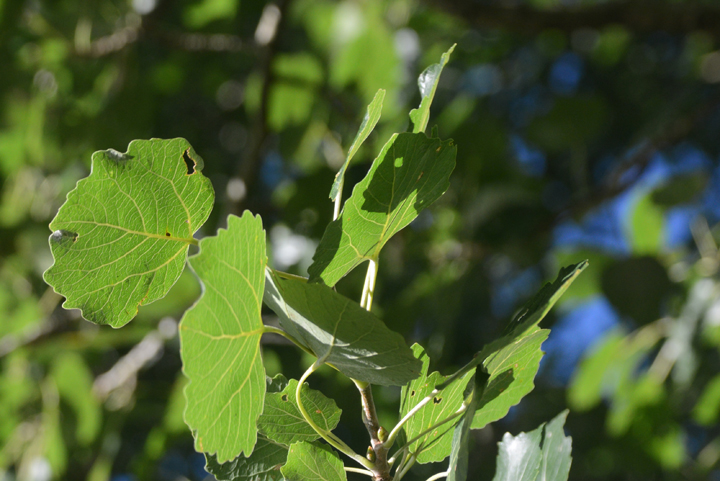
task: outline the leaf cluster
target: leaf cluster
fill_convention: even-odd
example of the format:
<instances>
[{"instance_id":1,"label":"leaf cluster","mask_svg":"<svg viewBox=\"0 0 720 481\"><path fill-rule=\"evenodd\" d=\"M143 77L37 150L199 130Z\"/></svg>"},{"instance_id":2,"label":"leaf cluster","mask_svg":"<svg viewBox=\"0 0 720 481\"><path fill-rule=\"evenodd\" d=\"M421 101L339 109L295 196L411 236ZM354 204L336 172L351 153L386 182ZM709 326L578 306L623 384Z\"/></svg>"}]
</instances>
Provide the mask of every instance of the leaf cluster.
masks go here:
<instances>
[{"instance_id":1,"label":"leaf cluster","mask_svg":"<svg viewBox=\"0 0 720 481\"><path fill-rule=\"evenodd\" d=\"M202 285L202 295L181 319L180 336L187 405L184 418L193 433L197 450L207 454L208 470L219 479L287 480L345 480L346 471L361 471L377 480L401 479L415 463L439 462L451 457L446 477L460 481L466 479L469 432L501 418L530 391L542 356L541 345L549 332L536 326L588 263L571 265L527 303L500 338L486 345L465 367L448 376L429 372L430 360L422 346L408 347L403 337L392 330L370 310L380 253L391 237L412 222L447 190L457 151L452 140L440 140L436 130L426 136L430 108L441 73L453 48L420 76L421 104L410 113L412 131L391 136L349 198L342 204L344 173L354 154L378 122L384 93L376 94L329 195L336 204L336 217L326 228L306 279L275 270L267 266L266 237L261 218L247 211L240 216L229 215L226 229L196 242L194 235L211 211L214 195L200 158L184 139L133 141L124 155L112 150L95 153L90 177L79 182L51 224L50 244L55 261L44 279L66 298L65 307L77 307L89 321L121 328L136 314L138 307L163 297L181 275L190 245L197 245L200 251L186 260ZM334 401L308 386L306 379L321 365L327 365L354 381L364 402L364 417L371 439L367 456L358 455L334 433L341 414ZM266 377L260 340L266 332L283 335L316 360L299 380ZM370 388L372 384L402 387L398 424L389 431L377 426ZM367 260L369 266L363 296L359 303L333 290L336 283ZM263 303L277 314L281 329L262 324ZM562 435L562 422L552 422L545 430L545 440ZM526 449L532 461L541 464L542 451L534 444ZM336 450L361 466L345 467ZM501 459L500 470L526 459ZM567 469L562 473L548 479L566 479Z\"/></svg>"}]
</instances>

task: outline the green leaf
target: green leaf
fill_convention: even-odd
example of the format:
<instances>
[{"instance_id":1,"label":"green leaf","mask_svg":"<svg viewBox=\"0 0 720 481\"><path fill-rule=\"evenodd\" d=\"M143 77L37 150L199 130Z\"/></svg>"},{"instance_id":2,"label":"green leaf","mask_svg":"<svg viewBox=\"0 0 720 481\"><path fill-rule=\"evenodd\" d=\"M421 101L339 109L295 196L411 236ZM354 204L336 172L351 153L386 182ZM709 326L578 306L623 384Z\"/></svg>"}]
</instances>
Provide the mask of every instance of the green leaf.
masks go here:
<instances>
[{"instance_id":1,"label":"green leaf","mask_svg":"<svg viewBox=\"0 0 720 481\"><path fill-rule=\"evenodd\" d=\"M203 239L200 243L200 253L190 259L190 264L203 285L203 295L193 307L185 313L180 325L181 352L184 372L190 381L185 391L187 402L185 420L195 434L195 444L198 451L216 453L218 462L222 463L236 457L243 451L248 456L253 450L257 436L256 422L262 411L266 388L266 383L260 348L260 340L263 330L261 315L261 298L264 287L265 251L265 235L260 217L255 217L246 211L241 218L229 216L227 230L220 229L217 236Z\"/></svg>"},{"instance_id":2,"label":"green leaf","mask_svg":"<svg viewBox=\"0 0 720 481\"><path fill-rule=\"evenodd\" d=\"M192 30L199 29L214 21L223 20L230 20L234 18L238 9L239 4L239 0L205 0L188 6L183 12L183 23Z\"/></svg>"},{"instance_id":3,"label":"green leaf","mask_svg":"<svg viewBox=\"0 0 720 481\"><path fill-rule=\"evenodd\" d=\"M553 283L548 283L520 309L518 313L505 329L505 334L501 337L483 347L481 351L475 355L472 361L448 378L447 383L453 382L458 377L481 364L486 363L489 357L528 334L544 317L577 277L588 265L588 260L562 268ZM442 385L437 387L442 388Z\"/></svg>"},{"instance_id":4,"label":"green leaf","mask_svg":"<svg viewBox=\"0 0 720 481\"><path fill-rule=\"evenodd\" d=\"M651 194L644 194L635 204L630 220L631 241L633 252L639 255L648 254L656 254L662 246L663 241L664 219L664 214L662 209L653 202Z\"/></svg>"},{"instance_id":5,"label":"green leaf","mask_svg":"<svg viewBox=\"0 0 720 481\"><path fill-rule=\"evenodd\" d=\"M474 371L469 371L461 378L446 387L409 419L403 429L408 440L412 439L439 422L454 414L462 405L465 397L464 390L468 383L473 378ZM421 376L402 388L401 395L400 418L402 418L425 397L431 394L435 387L444 381L445 377L437 372L428 375L430 359L421 345L413 344L412 350L416 358L423 362ZM439 462L446 458L451 452L453 436L452 432L454 423L448 422L426 434L411 445L409 451L413 453L420 453L417 458L417 462L422 463Z\"/></svg>"},{"instance_id":6,"label":"green leaf","mask_svg":"<svg viewBox=\"0 0 720 481\"><path fill-rule=\"evenodd\" d=\"M321 281L331 287L351 270L365 260L378 258L379 252L390 238L417 217L418 213L439 198L449 188L449 177L455 165L456 148L451 140L442 142L437 138L430 139L424 134L403 133L393 135L374 162L365 178L356 185L351 196L343 206L343 211L337 219L328 225L315 254L313 263L308 270L311 282Z\"/></svg>"},{"instance_id":7,"label":"green leaf","mask_svg":"<svg viewBox=\"0 0 720 481\"><path fill-rule=\"evenodd\" d=\"M606 335L581 362L575 372L567 392L568 404L573 410L584 411L591 409L601 401L606 374L613 364L624 344L625 334L619 330L613 330Z\"/></svg>"},{"instance_id":8,"label":"green leaf","mask_svg":"<svg viewBox=\"0 0 720 481\"><path fill-rule=\"evenodd\" d=\"M655 323L645 326L629 336L620 330L610 331L600 342L593 352L581 361L568 390L568 402L573 409L587 410L599 403L603 395L612 395L624 406L632 406L634 403L627 403L628 397L632 398L631 392L639 388L638 378L639 366L646 360L648 355L666 334L664 328ZM621 416L614 414L615 402L608 420L613 419L616 428L629 425L634 416L634 412L625 410L625 414ZM655 389L650 382L644 389L649 389L641 397L648 393L652 396Z\"/></svg>"},{"instance_id":9,"label":"green leaf","mask_svg":"<svg viewBox=\"0 0 720 481\"><path fill-rule=\"evenodd\" d=\"M432 65L425 69L418 79L418 84L421 95L421 104L417 109L413 109L410 113L410 118L413 124L413 133L425 132L429 120L430 112L430 107L432 103L443 68L447 63L456 45L453 45L449 50L442 55L440 63Z\"/></svg>"},{"instance_id":10,"label":"green leaf","mask_svg":"<svg viewBox=\"0 0 720 481\"><path fill-rule=\"evenodd\" d=\"M536 481L539 475L542 456L540 445L544 424L529 433L521 433L517 436L513 436L509 433L505 433L499 445L496 473L492 481Z\"/></svg>"},{"instance_id":11,"label":"green leaf","mask_svg":"<svg viewBox=\"0 0 720 481\"><path fill-rule=\"evenodd\" d=\"M50 225L53 232L49 240L55 263L44 274L44 280L66 299L63 307L81 309L83 317L95 323L121 327L135 317L139 305L148 304L166 295L183 270L189 245L196 243L192 235L206 220L212 208L214 195L210 181L201 174L202 161L185 139L162 140L133 140L124 155L113 149L93 153L91 175L79 182ZM195 165L193 174L189 175L184 157L190 158Z\"/></svg>"},{"instance_id":12,"label":"green leaf","mask_svg":"<svg viewBox=\"0 0 720 481\"><path fill-rule=\"evenodd\" d=\"M571 464L572 439L565 435L563 428L569 411L565 410L559 414L545 426L544 438L542 446L542 459L539 474L536 481L567 481Z\"/></svg>"},{"instance_id":13,"label":"green leaf","mask_svg":"<svg viewBox=\"0 0 720 481\"><path fill-rule=\"evenodd\" d=\"M344 481L347 479L342 462L334 452L328 449L304 442L300 442L290 446L286 464L281 470L287 481Z\"/></svg>"},{"instance_id":14,"label":"green leaf","mask_svg":"<svg viewBox=\"0 0 720 481\"><path fill-rule=\"evenodd\" d=\"M703 391L702 395L693 409L692 414L693 419L698 423L705 426L711 426L716 423L720 412L720 375L717 375L710 380Z\"/></svg>"},{"instance_id":15,"label":"green leaf","mask_svg":"<svg viewBox=\"0 0 720 481\"><path fill-rule=\"evenodd\" d=\"M692 173L677 175L653 191L651 197L654 204L661 207L671 207L692 202L696 199L704 192L710 178L705 171Z\"/></svg>"},{"instance_id":16,"label":"green leaf","mask_svg":"<svg viewBox=\"0 0 720 481\"><path fill-rule=\"evenodd\" d=\"M215 455L205 453L206 463L205 469L219 481L281 481L285 479L279 469L285 464L289 448L260 437L252 454L247 458L241 455L230 461L223 463L219 463Z\"/></svg>"},{"instance_id":17,"label":"green leaf","mask_svg":"<svg viewBox=\"0 0 720 481\"><path fill-rule=\"evenodd\" d=\"M76 431L76 439L80 445L86 445L95 439L100 429L102 418L102 410L99 402L92 391L93 383L93 376L81 356L74 352L68 351L58 357L53 363L51 374L60 395L73 409L77 420Z\"/></svg>"},{"instance_id":18,"label":"green leaf","mask_svg":"<svg viewBox=\"0 0 720 481\"><path fill-rule=\"evenodd\" d=\"M372 101L368 106L367 110L359 129L349 149L345 162L337 173L330 192L330 199L334 201L342 191L344 184L344 174L351 160L372 131L379 120L381 115L383 101L385 96L385 90L379 89Z\"/></svg>"},{"instance_id":19,"label":"green leaf","mask_svg":"<svg viewBox=\"0 0 720 481\"><path fill-rule=\"evenodd\" d=\"M275 56L272 69L276 79L272 84L269 92L267 122L272 130L279 131L294 125L302 125L307 123L318 95L315 91L320 87L325 76L320 61L314 56L307 52L293 54L283 54Z\"/></svg>"},{"instance_id":20,"label":"green leaf","mask_svg":"<svg viewBox=\"0 0 720 481\"><path fill-rule=\"evenodd\" d=\"M540 347L551 331L538 328L534 331L489 356L483 364L486 371L490 376L479 403L472 424L472 429L479 429L490 423L503 418L512 406L516 404L534 388L534 379L539 368L540 361L544 353Z\"/></svg>"},{"instance_id":21,"label":"green leaf","mask_svg":"<svg viewBox=\"0 0 720 481\"><path fill-rule=\"evenodd\" d=\"M267 268L264 302L278 315L282 328L304 346L313 352L317 358L331 365L350 378L374 384L387 385L403 385L420 375L420 363L413 355L401 335L388 329L383 322L351 300L341 295L323 284L309 283L303 278L288 276Z\"/></svg>"},{"instance_id":22,"label":"green leaf","mask_svg":"<svg viewBox=\"0 0 720 481\"><path fill-rule=\"evenodd\" d=\"M271 440L288 446L299 441L312 442L320 437L314 429L305 420L296 402L296 389L299 383L292 378L281 392L266 394L264 411L258 420L258 427L261 433L265 435ZM337 426L342 412L333 400L328 398L318 391L309 388L305 383L300 391L303 405L315 423L327 431L331 431Z\"/></svg>"},{"instance_id":23,"label":"green leaf","mask_svg":"<svg viewBox=\"0 0 720 481\"><path fill-rule=\"evenodd\" d=\"M476 371L473 381L468 385L473 387L472 398L465 413L463 415L459 423L455 426L453 436L447 478L448 481L466 481L469 455L469 435L471 422L484 386L484 382L487 376L483 373L479 376ZM481 385L480 379L483 380Z\"/></svg>"},{"instance_id":24,"label":"green leaf","mask_svg":"<svg viewBox=\"0 0 720 481\"><path fill-rule=\"evenodd\" d=\"M521 433L517 436L513 436L509 433L505 433L499 445L496 473L492 481L567 481L571 462L571 438L565 436L563 428L568 413L567 409L559 414L547 424L543 423L536 429L528 433Z\"/></svg>"}]
</instances>

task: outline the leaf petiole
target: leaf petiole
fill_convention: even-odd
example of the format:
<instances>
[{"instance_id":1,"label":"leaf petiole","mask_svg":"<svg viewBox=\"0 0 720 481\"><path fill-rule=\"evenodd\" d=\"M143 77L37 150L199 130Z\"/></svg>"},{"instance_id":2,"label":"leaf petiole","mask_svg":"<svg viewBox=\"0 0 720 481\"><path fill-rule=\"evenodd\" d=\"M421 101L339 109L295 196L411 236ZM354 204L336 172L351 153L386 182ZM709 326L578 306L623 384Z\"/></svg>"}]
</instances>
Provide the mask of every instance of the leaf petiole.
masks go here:
<instances>
[{"instance_id":1,"label":"leaf petiole","mask_svg":"<svg viewBox=\"0 0 720 481\"><path fill-rule=\"evenodd\" d=\"M336 449L356 461L368 470L374 469L374 464L362 456L353 451L350 447L331 432L324 429L315 423L309 415L302 403L300 394L302 387L309 376L323 364L319 359L309 367L301 377L298 382L298 386L296 389L296 402L301 413L306 422L316 431L318 435Z\"/></svg>"},{"instance_id":2,"label":"leaf petiole","mask_svg":"<svg viewBox=\"0 0 720 481\"><path fill-rule=\"evenodd\" d=\"M455 419L463 414L467 410L470 401L472 397L468 397L457 411L446 418L437 422L408 441L390 458L389 463L392 464L399 454L407 449L418 440L439 427ZM417 455L422 450L418 450ZM412 411L407 414L412 414Z\"/></svg>"},{"instance_id":3,"label":"leaf petiole","mask_svg":"<svg viewBox=\"0 0 720 481\"><path fill-rule=\"evenodd\" d=\"M408 458L403 460L403 463L398 468L394 477L394 481L400 481L410 469L414 465L417 458L417 454L413 453L414 454L410 454Z\"/></svg>"},{"instance_id":4,"label":"leaf petiole","mask_svg":"<svg viewBox=\"0 0 720 481\"><path fill-rule=\"evenodd\" d=\"M350 472L362 474L369 476L374 476L373 472L365 469L356 468L348 467L344 467L345 472Z\"/></svg>"},{"instance_id":5,"label":"leaf petiole","mask_svg":"<svg viewBox=\"0 0 720 481\"><path fill-rule=\"evenodd\" d=\"M426 481L435 481L439 479L445 478L449 475L448 474L447 472L440 472L428 478Z\"/></svg>"}]
</instances>

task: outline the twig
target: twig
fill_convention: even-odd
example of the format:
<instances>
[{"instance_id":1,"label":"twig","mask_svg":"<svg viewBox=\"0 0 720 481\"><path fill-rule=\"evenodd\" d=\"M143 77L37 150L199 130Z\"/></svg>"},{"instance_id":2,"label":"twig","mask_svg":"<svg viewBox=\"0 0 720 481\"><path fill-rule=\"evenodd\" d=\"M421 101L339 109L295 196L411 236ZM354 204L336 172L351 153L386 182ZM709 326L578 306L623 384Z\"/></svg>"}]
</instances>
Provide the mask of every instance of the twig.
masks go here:
<instances>
[{"instance_id":1,"label":"twig","mask_svg":"<svg viewBox=\"0 0 720 481\"><path fill-rule=\"evenodd\" d=\"M317 425L312 419L302 403L301 396L300 397L302 387L309 376L323 364L319 359L307 369L298 382L298 386L296 390L296 402L301 413L306 422L316 431L316 433L332 446L339 451L356 461L368 470L373 470L374 466L370 461L355 452L345 443L332 433Z\"/></svg>"}]
</instances>

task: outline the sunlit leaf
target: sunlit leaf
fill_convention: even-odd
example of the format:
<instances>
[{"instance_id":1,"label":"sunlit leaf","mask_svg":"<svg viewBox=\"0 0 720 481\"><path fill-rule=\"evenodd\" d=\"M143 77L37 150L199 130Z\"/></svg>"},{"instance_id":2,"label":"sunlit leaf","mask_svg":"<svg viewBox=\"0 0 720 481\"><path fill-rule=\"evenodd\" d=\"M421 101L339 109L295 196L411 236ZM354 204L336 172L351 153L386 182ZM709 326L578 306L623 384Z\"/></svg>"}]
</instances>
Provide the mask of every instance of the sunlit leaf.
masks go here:
<instances>
[{"instance_id":1,"label":"sunlit leaf","mask_svg":"<svg viewBox=\"0 0 720 481\"><path fill-rule=\"evenodd\" d=\"M401 335L390 330L379 319L356 303L322 284L308 283L306 279L287 275L268 269L266 278L264 302L278 315L282 328L323 361L333 366L348 377L370 383L384 385L403 385L420 375L420 363L413 355Z\"/></svg>"},{"instance_id":2,"label":"sunlit leaf","mask_svg":"<svg viewBox=\"0 0 720 481\"><path fill-rule=\"evenodd\" d=\"M465 388L474 375L474 371L470 371L440 392L429 402L410 418L403 428L407 439L411 440L439 422L454 414L463 405ZM445 377L437 372L428 374L430 360L423 347L415 343L412 348L414 354L422 363L422 371L421 376L402 388L401 394L400 419L404 416L424 398L430 394L436 386L444 381ZM420 453L416 461L420 463L440 462L450 454L452 446L454 423L450 422L436 428L412 443L409 450L412 453Z\"/></svg>"},{"instance_id":3,"label":"sunlit leaf","mask_svg":"<svg viewBox=\"0 0 720 481\"><path fill-rule=\"evenodd\" d=\"M500 443L498 443L499 451L497 458L496 473L492 481L536 481L538 477L542 458L542 452L540 446L542 436L543 424L536 429L528 433L521 433L515 437L509 433L505 433Z\"/></svg>"},{"instance_id":4,"label":"sunlit leaf","mask_svg":"<svg viewBox=\"0 0 720 481\"><path fill-rule=\"evenodd\" d=\"M296 442L304 441L309 442L316 440L320 437L312 426L306 422L296 402L296 389L299 383L292 378L281 392L267 394L265 400L265 406L262 414L258 420L258 427L261 433L265 435L271 440L288 446ZM328 398L318 391L311 389L305 384L301 391L301 399L304 407L315 424L327 431L332 431L337 425L340 419L341 411L333 400Z\"/></svg>"},{"instance_id":5,"label":"sunlit leaf","mask_svg":"<svg viewBox=\"0 0 720 481\"><path fill-rule=\"evenodd\" d=\"M521 433L517 436L513 436L506 432L499 446L496 473L492 481L567 481L571 462L571 452L572 442L571 438L565 436L563 427L568 413L567 409L559 414L547 424L543 423L536 429L528 433Z\"/></svg>"},{"instance_id":6,"label":"sunlit leaf","mask_svg":"<svg viewBox=\"0 0 720 481\"><path fill-rule=\"evenodd\" d=\"M342 462L335 453L328 449L304 442L296 443L291 446L287 458L287 463L281 470L287 481L344 481L347 479Z\"/></svg>"},{"instance_id":7,"label":"sunlit leaf","mask_svg":"<svg viewBox=\"0 0 720 481\"><path fill-rule=\"evenodd\" d=\"M490 376L478 405L471 427L477 429L504 417L512 406L516 404L534 388L534 379L539 368L543 353L541 346L551 331L538 328L534 331L489 356L483 364L487 372Z\"/></svg>"},{"instance_id":8,"label":"sunlit leaf","mask_svg":"<svg viewBox=\"0 0 720 481\"><path fill-rule=\"evenodd\" d=\"M351 145L348 150L347 156L345 161L337 173L330 192L330 199L335 200L340 192L342 192L344 184L344 175L352 159L374 128L380 118L383 102L385 95L385 90L380 88L370 104L368 105L367 110L359 129Z\"/></svg>"},{"instance_id":9,"label":"sunlit leaf","mask_svg":"<svg viewBox=\"0 0 720 481\"><path fill-rule=\"evenodd\" d=\"M568 479L569 472L572 460L571 456L572 446L572 440L569 436L565 436L563 428L568 414L568 409L559 414L545 426L544 439L542 445L542 458L539 475L536 481L564 481Z\"/></svg>"},{"instance_id":10,"label":"sunlit leaf","mask_svg":"<svg viewBox=\"0 0 720 481\"><path fill-rule=\"evenodd\" d=\"M51 224L50 246L56 263L44 274L45 281L67 298L63 307L81 309L84 317L92 322L120 327L134 317L140 305L148 304L164 296L179 277L184 267L189 244L194 243L193 234L206 220L212 208L214 196L210 181L201 174L202 162L185 139L162 140L133 140L124 154L111 150L96 152L93 156L91 175L77 184ZM184 156L189 158L194 165L193 173L189 175Z\"/></svg>"},{"instance_id":11,"label":"sunlit leaf","mask_svg":"<svg viewBox=\"0 0 720 481\"><path fill-rule=\"evenodd\" d=\"M206 238L200 242L200 253L190 259L190 264L204 286L202 298L184 315L180 325L180 338L184 372L190 381L185 391L187 402L185 419L195 435L195 445L198 451L217 454L217 461L222 464L243 452L248 456L253 450L257 436L256 422L262 411L266 388L266 382L260 349L260 340L263 330L261 307L265 277L265 235L260 217L255 217L246 211L241 218L229 216L227 230L221 229L216 237Z\"/></svg>"},{"instance_id":12,"label":"sunlit leaf","mask_svg":"<svg viewBox=\"0 0 720 481\"><path fill-rule=\"evenodd\" d=\"M417 109L413 109L410 113L410 118L413 124L413 133L425 132L429 119L430 113L430 109L442 71L454 49L454 44L449 50L442 55L440 63L431 65L425 69L418 79L418 84L421 95L421 104Z\"/></svg>"},{"instance_id":13,"label":"sunlit leaf","mask_svg":"<svg viewBox=\"0 0 720 481\"><path fill-rule=\"evenodd\" d=\"M366 177L356 185L351 196L345 203L339 217L328 225L315 254L313 263L308 270L312 282L321 281L331 287L356 266L368 259L377 259L381 249L390 238L417 217L418 213L439 198L448 188L450 175L455 165L456 148L451 140L442 142L437 138L429 138L424 134L403 133L393 135L373 163Z\"/></svg>"}]
</instances>

